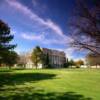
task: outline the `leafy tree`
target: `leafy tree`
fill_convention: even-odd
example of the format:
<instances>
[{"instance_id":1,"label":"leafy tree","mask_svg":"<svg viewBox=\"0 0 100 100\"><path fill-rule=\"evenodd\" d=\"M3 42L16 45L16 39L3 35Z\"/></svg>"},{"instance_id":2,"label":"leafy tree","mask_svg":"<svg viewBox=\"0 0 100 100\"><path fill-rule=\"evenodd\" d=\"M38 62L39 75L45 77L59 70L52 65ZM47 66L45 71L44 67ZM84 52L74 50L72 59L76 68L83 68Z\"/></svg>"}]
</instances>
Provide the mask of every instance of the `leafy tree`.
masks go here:
<instances>
[{"instance_id":1,"label":"leafy tree","mask_svg":"<svg viewBox=\"0 0 100 100\"><path fill-rule=\"evenodd\" d=\"M42 63L42 58L43 54L41 48L38 46L36 46L33 50L31 57L32 61L36 67L37 68L39 63Z\"/></svg>"},{"instance_id":2,"label":"leafy tree","mask_svg":"<svg viewBox=\"0 0 100 100\"><path fill-rule=\"evenodd\" d=\"M68 59L65 58L66 61L65 62L63 65L64 68L69 68L69 59L67 58Z\"/></svg>"},{"instance_id":3,"label":"leafy tree","mask_svg":"<svg viewBox=\"0 0 100 100\"><path fill-rule=\"evenodd\" d=\"M46 65L49 65L49 54L47 52L46 59Z\"/></svg>"},{"instance_id":4,"label":"leafy tree","mask_svg":"<svg viewBox=\"0 0 100 100\"><path fill-rule=\"evenodd\" d=\"M51 68L52 67L50 63L50 58L48 53L46 54L45 55L42 51L41 60L41 62L44 67L47 68Z\"/></svg>"},{"instance_id":5,"label":"leafy tree","mask_svg":"<svg viewBox=\"0 0 100 100\"><path fill-rule=\"evenodd\" d=\"M49 55L47 52L46 56L45 63L46 68L51 68Z\"/></svg>"},{"instance_id":6,"label":"leafy tree","mask_svg":"<svg viewBox=\"0 0 100 100\"><path fill-rule=\"evenodd\" d=\"M90 50L91 51L95 53L100 55L100 0L76 0L77 2L77 8L75 12L75 16L74 16L72 20L71 18L70 26L71 24L71 29L75 31L71 32L72 33L71 36L73 39L73 41L71 43L72 46L77 48Z\"/></svg>"},{"instance_id":7,"label":"leafy tree","mask_svg":"<svg viewBox=\"0 0 100 100\"><path fill-rule=\"evenodd\" d=\"M96 54L92 53L89 53L86 57L86 61L88 65L92 66L96 65L100 65L100 56Z\"/></svg>"},{"instance_id":8,"label":"leafy tree","mask_svg":"<svg viewBox=\"0 0 100 100\"><path fill-rule=\"evenodd\" d=\"M14 53L12 52L13 50L16 46L17 45L14 45L10 44L10 41L12 41L14 37L14 36L10 34L10 29L8 25L1 20L0 21L0 66L2 63L6 63L8 61L6 59L7 55L10 55L12 56ZM11 53L13 54L11 55L11 54ZM10 58L9 57L9 59L10 59Z\"/></svg>"},{"instance_id":9,"label":"leafy tree","mask_svg":"<svg viewBox=\"0 0 100 100\"><path fill-rule=\"evenodd\" d=\"M74 60L70 59L72 60L68 61L68 65L70 66L74 66L75 64Z\"/></svg>"},{"instance_id":10,"label":"leafy tree","mask_svg":"<svg viewBox=\"0 0 100 100\"><path fill-rule=\"evenodd\" d=\"M16 65L19 58L18 54L14 51L10 51L8 52L7 52L5 56L6 56L4 64L5 63L8 67L9 66L10 69L12 65L13 66L15 63Z\"/></svg>"},{"instance_id":11,"label":"leafy tree","mask_svg":"<svg viewBox=\"0 0 100 100\"><path fill-rule=\"evenodd\" d=\"M82 65L84 65L84 64L83 60L79 60L75 62L76 67L78 68Z\"/></svg>"},{"instance_id":12,"label":"leafy tree","mask_svg":"<svg viewBox=\"0 0 100 100\"><path fill-rule=\"evenodd\" d=\"M69 68L69 62L65 62L67 63L64 63L63 67L64 65L64 68Z\"/></svg>"}]
</instances>

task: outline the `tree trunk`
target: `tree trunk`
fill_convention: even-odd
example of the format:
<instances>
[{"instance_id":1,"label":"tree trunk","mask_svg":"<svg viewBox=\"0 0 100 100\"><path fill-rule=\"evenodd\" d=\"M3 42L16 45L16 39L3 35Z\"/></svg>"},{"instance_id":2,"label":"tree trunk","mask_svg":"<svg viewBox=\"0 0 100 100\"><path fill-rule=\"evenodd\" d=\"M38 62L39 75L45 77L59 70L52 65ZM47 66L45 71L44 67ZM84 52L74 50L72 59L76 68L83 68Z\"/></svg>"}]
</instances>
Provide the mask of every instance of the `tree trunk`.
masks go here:
<instances>
[{"instance_id":1,"label":"tree trunk","mask_svg":"<svg viewBox=\"0 0 100 100\"><path fill-rule=\"evenodd\" d=\"M36 62L36 70L38 68L38 64Z\"/></svg>"},{"instance_id":2,"label":"tree trunk","mask_svg":"<svg viewBox=\"0 0 100 100\"><path fill-rule=\"evenodd\" d=\"M11 70L11 66L7 66L9 67L9 70Z\"/></svg>"}]
</instances>

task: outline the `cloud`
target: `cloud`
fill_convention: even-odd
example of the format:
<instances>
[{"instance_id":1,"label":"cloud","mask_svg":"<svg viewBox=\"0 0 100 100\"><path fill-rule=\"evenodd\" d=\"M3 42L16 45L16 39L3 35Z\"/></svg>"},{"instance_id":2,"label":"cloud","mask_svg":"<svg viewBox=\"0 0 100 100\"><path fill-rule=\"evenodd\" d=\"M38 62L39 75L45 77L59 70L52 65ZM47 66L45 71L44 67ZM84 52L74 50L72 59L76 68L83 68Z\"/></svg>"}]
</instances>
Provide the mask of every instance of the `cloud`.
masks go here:
<instances>
[{"instance_id":1,"label":"cloud","mask_svg":"<svg viewBox=\"0 0 100 100\"><path fill-rule=\"evenodd\" d=\"M21 38L25 39L26 40L34 41L34 40L39 42L43 44L62 44L62 45L65 45L66 44L66 41L61 41L62 39L56 39L54 38L52 39L52 38L48 39L46 38L45 33L42 33L37 35L33 35L32 33L28 33L28 32L27 33L24 33L24 32L20 33L21 34ZM60 42L59 41L60 41Z\"/></svg>"},{"instance_id":2,"label":"cloud","mask_svg":"<svg viewBox=\"0 0 100 100\"><path fill-rule=\"evenodd\" d=\"M12 7L26 16L34 22L34 24L38 25L36 26L41 26L39 27L41 31L41 28L45 30L42 31L45 31L47 29L51 29L53 38L54 39L50 38L52 39L47 39L45 35L45 34L40 35L38 34L39 35L34 35L29 32L21 33L21 37L27 40L32 40L30 41L35 40L40 41L45 44L64 44L64 45L70 42L71 41L73 40L69 37L63 34L63 32L61 28L51 20L49 19L44 20L44 19L40 17L34 12L26 6L16 0L7 0L5 1L9 4L8 5ZM45 33L51 35L51 33L48 33L48 31ZM33 0L34 3L37 3L35 2L37 1Z\"/></svg>"},{"instance_id":3,"label":"cloud","mask_svg":"<svg viewBox=\"0 0 100 100\"><path fill-rule=\"evenodd\" d=\"M33 11L26 6L15 0L6 0L6 1L9 5L15 9L16 9L25 15L29 17L32 21L36 21L38 24L43 26L49 28L55 32L53 33L60 35L60 36L64 36L62 29L56 24L51 20L49 19L45 20L37 15L36 13L32 12Z\"/></svg>"},{"instance_id":4,"label":"cloud","mask_svg":"<svg viewBox=\"0 0 100 100\"><path fill-rule=\"evenodd\" d=\"M21 36L23 39L30 40L36 40L40 41L45 37L42 35L36 35L30 34L29 36L28 32L26 35L26 33L22 33Z\"/></svg>"},{"instance_id":5,"label":"cloud","mask_svg":"<svg viewBox=\"0 0 100 100\"><path fill-rule=\"evenodd\" d=\"M79 59L84 60L85 60L85 55L88 53L85 51L81 51L76 48L70 48L72 47L64 49L58 49L65 52L66 56L69 60L73 59L74 61L81 60Z\"/></svg>"},{"instance_id":6,"label":"cloud","mask_svg":"<svg viewBox=\"0 0 100 100\"><path fill-rule=\"evenodd\" d=\"M68 60L74 59L72 60L77 61L81 59L81 60L85 61L85 58L88 53L88 51L86 50L80 50L77 48L71 47L67 47L69 48L60 48L56 50L64 51L66 55L66 58L68 58Z\"/></svg>"},{"instance_id":7,"label":"cloud","mask_svg":"<svg viewBox=\"0 0 100 100\"><path fill-rule=\"evenodd\" d=\"M69 59L73 59L74 57L73 53L75 53L75 48L68 48L64 50L66 54L66 55Z\"/></svg>"}]
</instances>

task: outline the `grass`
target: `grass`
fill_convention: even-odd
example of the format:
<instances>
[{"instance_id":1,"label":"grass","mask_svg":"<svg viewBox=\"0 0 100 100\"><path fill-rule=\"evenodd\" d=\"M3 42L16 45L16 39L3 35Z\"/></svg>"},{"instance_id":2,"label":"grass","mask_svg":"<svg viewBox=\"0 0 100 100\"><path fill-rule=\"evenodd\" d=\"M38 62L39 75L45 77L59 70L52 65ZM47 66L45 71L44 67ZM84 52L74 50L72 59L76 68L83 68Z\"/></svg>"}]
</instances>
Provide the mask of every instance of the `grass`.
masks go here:
<instances>
[{"instance_id":1,"label":"grass","mask_svg":"<svg viewBox=\"0 0 100 100\"><path fill-rule=\"evenodd\" d=\"M48 70L50 69L34 70L9 70L4 69L0 70L0 100L100 100L100 70L98 69L56 69Z\"/></svg>"}]
</instances>

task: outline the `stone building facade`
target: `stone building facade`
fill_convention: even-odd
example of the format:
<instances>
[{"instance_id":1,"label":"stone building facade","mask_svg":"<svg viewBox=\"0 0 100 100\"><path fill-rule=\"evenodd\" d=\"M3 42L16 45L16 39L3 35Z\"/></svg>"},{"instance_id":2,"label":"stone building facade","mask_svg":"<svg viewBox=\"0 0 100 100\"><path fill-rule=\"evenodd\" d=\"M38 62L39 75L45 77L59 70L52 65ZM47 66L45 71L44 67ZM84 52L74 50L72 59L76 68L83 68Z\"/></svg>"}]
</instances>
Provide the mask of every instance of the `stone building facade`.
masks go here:
<instances>
[{"instance_id":1,"label":"stone building facade","mask_svg":"<svg viewBox=\"0 0 100 100\"><path fill-rule=\"evenodd\" d=\"M50 62L50 65L55 68L63 68L65 63L66 63L66 56L64 52L62 51L55 50L44 48L42 48L43 53L47 55L48 54Z\"/></svg>"}]
</instances>

